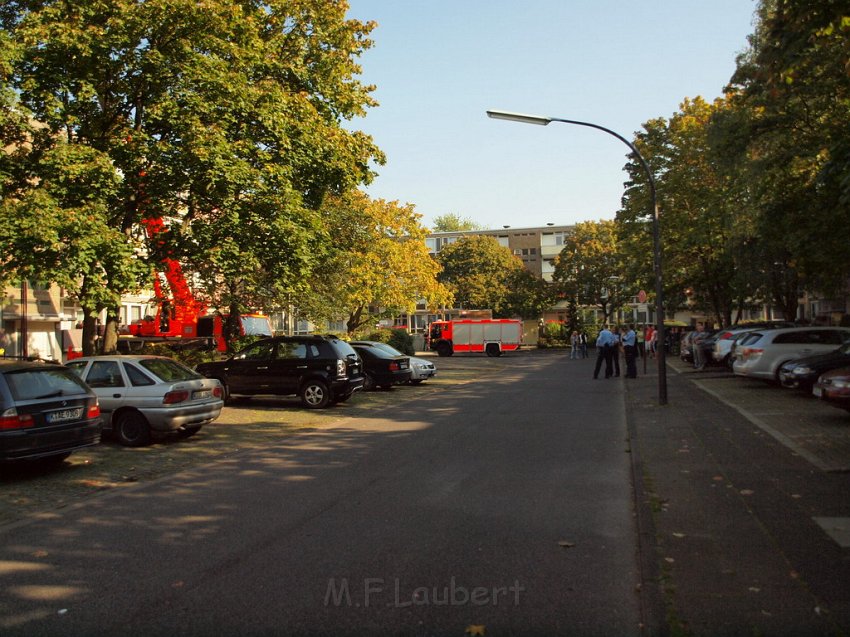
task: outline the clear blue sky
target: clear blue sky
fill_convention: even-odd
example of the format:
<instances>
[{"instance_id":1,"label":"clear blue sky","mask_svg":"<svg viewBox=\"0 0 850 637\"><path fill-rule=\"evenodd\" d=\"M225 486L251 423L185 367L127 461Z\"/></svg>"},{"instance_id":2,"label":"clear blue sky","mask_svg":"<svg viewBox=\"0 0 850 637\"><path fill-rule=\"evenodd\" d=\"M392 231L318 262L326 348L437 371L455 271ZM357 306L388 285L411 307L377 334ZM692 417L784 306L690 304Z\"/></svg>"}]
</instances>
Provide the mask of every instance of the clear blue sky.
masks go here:
<instances>
[{"instance_id":1,"label":"clear blue sky","mask_svg":"<svg viewBox=\"0 0 850 637\"><path fill-rule=\"evenodd\" d=\"M621 203L627 147L614 137L592 129L555 123L542 127L488 119L485 110L497 109L587 121L612 129L630 140L648 119L673 115L685 97L717 98L734 71L736 56L744 50L753 27L755 0L350 0L349 16L379 23L372 35L376 45L360 58L364 83L377 85L374 95L381 105L348 125L371 135L387 156L387 165L377 167L379 175L367 191L372 197L414 204L427 227L436 216L452 212L490 228L534 226L613 218Z\"/></svg>"}]
</instances>

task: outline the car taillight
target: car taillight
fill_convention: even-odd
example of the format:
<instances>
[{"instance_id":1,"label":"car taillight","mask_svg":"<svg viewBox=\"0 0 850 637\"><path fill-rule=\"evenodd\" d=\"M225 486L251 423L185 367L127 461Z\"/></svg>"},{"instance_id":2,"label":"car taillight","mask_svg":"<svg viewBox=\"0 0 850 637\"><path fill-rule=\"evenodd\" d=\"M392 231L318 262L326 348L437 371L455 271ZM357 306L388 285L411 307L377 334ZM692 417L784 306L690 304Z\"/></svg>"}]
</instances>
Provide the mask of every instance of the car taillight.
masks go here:
<instances>
[{"instance_id":1,"label":"car taillight","mask_svg":"<svg viewBox=\"0 0 850 637\"><path fill-rule=\"evenodd\" d=\"M347 373L346 365L345 361L341 359L337 359L337 377L345 377Z\"/></svg>"},{"instance_id":2,"label":"car taillight","mask_svg":"<svg viewBox=\"0 0 850 637\"><path fill-rule=\"evenodd\" d=\"M183 390L178 391L173 391L166 393L163 399L163 404L173 404L177 403L182 402L188 399L190 394L189 391Z\"/></svg>"},{"instance_id":3,"label":"car taillight","mask_svg":"<svg viewBox=\"0 0 850 637\"><path fill-rule=\"evenodd\" d=\"M89 407L87 411L87 419L92 419L100 416L101 412L98 404L97 403L94 405Z\"/></svg>"},{"instance_id":4,"label":"car taillight","mask_svg":"<svg viewBox=\"0 0 850 637\"><path fill-rule=\"evenodd\" d=\"M755 348L745 347L742 353L744 358L748 358L758 356L764 352L763 348Z\"/></svg>"},{"instance_id":5,"label":"car taillight","mask_svg":"<svg viewBox=\"0 0 850 637\"><path fill-rule=\"evenodd\" d=\"M213 396L217 398L222 398L223 396L223 391L221 387L222 386L216 386L212 391Z\"/></svg>"},{"instance_id":6,"label":"car taillight","mask_svg":"<svg viewBox=\"0 0 850 637\"><path fill-rule=\"evenodd\" d=\"M392 361L389 365L389 370L392 371L396 371L400 369L399 364L398 362Z\"/></svg>"},{"instance_id":7,"label":"car taillight","mask_svg":"<svg viewBox=\"0 0 850 637\"><path fill-rule=\"evenodd\" d=\"M16 408L11 408L0 414L0 430L9 430L26 428L35 425L31 414L17 414Z\"/></svg>"}]
</instances>

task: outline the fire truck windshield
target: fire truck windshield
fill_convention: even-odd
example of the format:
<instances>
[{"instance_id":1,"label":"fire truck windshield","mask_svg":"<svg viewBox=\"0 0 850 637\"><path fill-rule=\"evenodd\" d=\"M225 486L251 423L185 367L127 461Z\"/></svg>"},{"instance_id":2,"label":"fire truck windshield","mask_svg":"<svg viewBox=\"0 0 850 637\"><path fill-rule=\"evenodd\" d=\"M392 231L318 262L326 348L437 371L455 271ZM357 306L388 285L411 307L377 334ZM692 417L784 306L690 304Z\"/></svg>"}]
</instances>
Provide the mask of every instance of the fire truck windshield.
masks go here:
<instances>
[{"instance_id":1,"label":"fire truck windshield","mask_svg":"<svg viewBox=\"0 0 850 637\"><path fill-rule=\"evenodd\" d=\"M241 318L243 331L245 335L253 335L272 336L269 330L269 319L265 316L247 316L243 315Z\"/></svg>"}]
</instances>

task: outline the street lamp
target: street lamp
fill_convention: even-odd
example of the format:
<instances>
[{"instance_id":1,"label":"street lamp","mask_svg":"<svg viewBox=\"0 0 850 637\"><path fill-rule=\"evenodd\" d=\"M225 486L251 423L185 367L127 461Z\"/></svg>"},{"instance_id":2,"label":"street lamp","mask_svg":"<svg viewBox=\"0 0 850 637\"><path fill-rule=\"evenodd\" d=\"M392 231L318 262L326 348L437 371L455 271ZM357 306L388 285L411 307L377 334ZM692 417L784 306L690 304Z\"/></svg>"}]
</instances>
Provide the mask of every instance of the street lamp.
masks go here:
<instances>
[{"instance_id":1,"label":"street lamp","mask_svg":"<svg viewBox=\"0 0 850 637\"><path fill-rule=\"evenodd\" d=\"M547 117L495 110L488 110L487 115L491 118L545 126L552 122L558 122L594 128L605 132L615 137L627 145L642 166L647 176L650 190L650 212L653 222L653 239L655 290L656 333L658 369L658 401L661 406L667 403L666 354L664 345L665 341L663 298L663 287L661 255L659 213L657 204L655 179L648 164L633 143L614 131L596 124L580 121L551 117Z\"/></svg>"}]
</instances>

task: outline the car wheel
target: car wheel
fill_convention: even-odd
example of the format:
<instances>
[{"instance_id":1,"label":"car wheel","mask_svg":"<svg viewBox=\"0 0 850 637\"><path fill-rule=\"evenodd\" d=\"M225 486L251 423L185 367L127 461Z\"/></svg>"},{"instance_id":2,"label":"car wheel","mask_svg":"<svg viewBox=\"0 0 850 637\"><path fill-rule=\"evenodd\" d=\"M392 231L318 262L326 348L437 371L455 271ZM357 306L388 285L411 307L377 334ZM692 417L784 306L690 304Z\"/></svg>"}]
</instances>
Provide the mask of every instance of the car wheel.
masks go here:
<instances>
[{"instance_id":1,"label":"car wheel","mask_svg":"<svg viewBox=\"0 0 850 637\"><path fill-rule=\"evenodd\" d=\"M364 373L363 380L363 391L372 391L376 388L376 384L373 377L369 373Z\"/></svg>"},{"instance_id":2,"label":"car wheel","mask_svg":"<svg viewBox=\"0 0 850 637\"><path fill-rule=\"evenodd\" d=\"M308 408L313 409L325 408L331 401L331 394L329 388L324 382L317 380L309 380L301 387L300 397L303 405Z\"/></svg>"},{"instance_id":3,"label":"car wheel","mask_svg":"<svg viewBox=\"0 0 850 637\"><path fill-rule=\"evenodd\" d=\"M776 369L774 373L774 380L777 384L781 385L780 373L782 368L786 363L790 362L790 358L789 360L780 362Z\"/></svg>"},{"instance_id":4,"label":"car wheel","mask_svg":"<svg viewBox=\"0 0 850 637\"><path fill-rule=\"evenodd\" d=\"M140 447L149 444L151 439L151 434L149 424L143 415L136 411L128 411L120 414L117 418L115 425L115 434L120 444L130 447Z\"/></svg>"},{"instance_id":5,"label":"car wheel","mask_svg":"<svg viewBox=\"0 0 850 637\"><path fill-rule=\"evenodd\" d=\"M183 427L178 430L178 437L185 439L193 436L201 430L202 425L198 425L196 426L191 426Z\"/></svg>"},{"instance_id":6,"label":"car wheel","mask_svg":"<svg viewBox=\"0 0 850 637\"><path fill-rule=\"evenodd\" d=\"M438 344L436 351L437 351L438 356L443 357L452 356L452 346L445 342L443 342Z\"/></svg>"}]
</instances>

